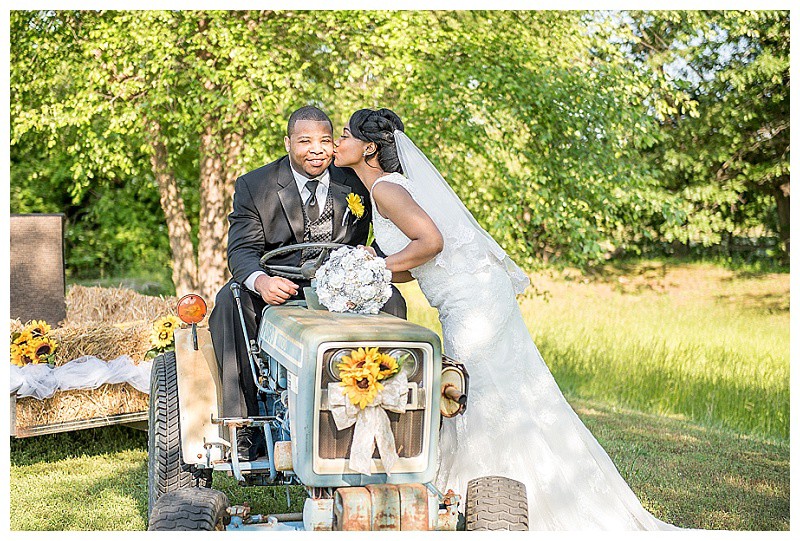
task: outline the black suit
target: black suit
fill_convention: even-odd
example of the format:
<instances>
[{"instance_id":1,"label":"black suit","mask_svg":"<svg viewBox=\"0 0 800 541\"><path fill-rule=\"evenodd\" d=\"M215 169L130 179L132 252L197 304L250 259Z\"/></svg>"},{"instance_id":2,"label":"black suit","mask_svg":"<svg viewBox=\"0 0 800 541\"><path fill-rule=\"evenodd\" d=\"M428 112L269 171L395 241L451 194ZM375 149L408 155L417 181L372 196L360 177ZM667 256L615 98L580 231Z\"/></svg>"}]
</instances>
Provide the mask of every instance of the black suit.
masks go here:
<instances>
[{"instance_id":1,"label":"black suit","mask_svg":"<svg viewBox=\"0 0 800 541\"><path fill-rule=\"evenodd\" d=\"M273 162L239 177L236 182L228 236L228 265L234 281L243 284L253 272L262 270L259 259L266 251L303 242L304 232L303 204L287 155ZM252 378L237 309L230 290L230 281L218 293L209 321L209 326L222 381L223 397L222 415L227 418L258 414L255 385ZM328 190L333 202L333 219L332 242L354 245L366 244L371 218L371 205L368 192L351 169L341 169L331 165L329 169L330 179ZM255 339L259 320L266 304L258 293L252 292L243 287L241 297L246 326L251 339ZM356 193L363 198L365 214L358 220L351 214L345 218L347 208L346 197L350 193ZM406 317L405 302L395 288L394 294L384 310L400 317ZM299 266L301 253L297 251L271 260L270 264ZM310 283L304 280L292 280L301 287L297 298L303 298L302 288Z\"/></svg>"}]
</instances>

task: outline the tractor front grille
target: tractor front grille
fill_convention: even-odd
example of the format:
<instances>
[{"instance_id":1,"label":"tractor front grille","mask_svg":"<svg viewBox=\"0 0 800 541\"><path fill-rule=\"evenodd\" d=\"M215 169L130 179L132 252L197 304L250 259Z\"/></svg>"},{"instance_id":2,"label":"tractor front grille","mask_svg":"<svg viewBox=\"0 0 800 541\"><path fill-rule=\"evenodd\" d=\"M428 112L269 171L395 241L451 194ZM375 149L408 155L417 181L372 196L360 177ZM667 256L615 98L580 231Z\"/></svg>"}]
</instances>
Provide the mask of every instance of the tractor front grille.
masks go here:
<instances>
[{"instance_id":1,"label":"tractor front grille","mask_svg":"<svg viewBox=\"0 0 800 541\"><path fill-rule=\"evenodd\" d=\"M423 410L415 410L401 414L387 411L398 450L398 455L402 458L409 458L419 456L422 452L423 437L425 431ZM339 431L336 426L331 413L327 411L321 411L319 427L319 456L323 459L333 459L349 457L353 435L354 427ZM377 448L372 458L379 458Z\"/></svg>"},{"instance_id":2,"label":"tractor front grille","mask_svg":"<svg viewBox=\"0 0 800 541\"><path fill-rule=\"evenodd\" d=\"M423 452L425 434L430 430L426 425L426 418L432 418L425 411L425 396L428 391L430 372L429 367L430 359L428 353L423 348L411 348L419 360L420 365L415 375L409 379L409 384L416 392L409 392L409 409L404 413L387 412L394 437L398 454L401 459L419 457ZM318 421L318 431L317 435L318 447L317 451L319 459L344 459L349 458L355 426L342 430L337 429L332 413L327 409L327 389L329 384L337 381L325 367L320 371L319 388L322 397ZM323 366L327 367L330 358L337 348L333 348L322 355ZM377 459L379 455L376 447L373 457Z\"/></svg>"}]
</instances>

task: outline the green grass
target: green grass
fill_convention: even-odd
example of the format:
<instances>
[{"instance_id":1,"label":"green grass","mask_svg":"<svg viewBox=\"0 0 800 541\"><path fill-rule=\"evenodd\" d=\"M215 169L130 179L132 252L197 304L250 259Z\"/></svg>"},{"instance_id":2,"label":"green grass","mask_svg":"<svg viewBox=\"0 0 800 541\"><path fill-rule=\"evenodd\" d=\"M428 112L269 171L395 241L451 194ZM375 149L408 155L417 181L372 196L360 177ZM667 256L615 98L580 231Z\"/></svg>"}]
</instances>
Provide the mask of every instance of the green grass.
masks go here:
<instances>
[{"instance_id":1,"label":"green grass","mask_svg":"<svg viewBox=\"0 0 800 541\"><path fill-rule=\"evenodd\" d=\"M594 399L647 412L677 414L709 426L717 426L787 441L789 434L789 275L738 271L701 263L673 265L661 262L642 262L622 267L610 267L592 278L568 271L559 276L536 275L532 283L541 294L528 294L520 303L529 331L566 396ZM402 285L402 291L409 301L410 319L440 331L435 310L430 308L415 283Z\"/></svg>"},{"instance_id":2,"label":"green grass","mask_svg":"<svg viewBox=\"0 0 800 541\"><path fill-rule=\"evenodd\" d=\"M739 530L789 530L789 276L750 268L734 269L699 263L674 265L661 262L641 262L609 268L590 278L571 271L557 276L536 275L533 284L546 296L527 295L520 304L533 337L569 401L606 450L646 508L662 519L684 527ZM11 530L142 530L146 528L146 435L123 426L11 440L10 523ZM232 503L249 502L255 513L300 511L304 494L300 487L291 488L292 502L288 506L284 488L238 487L231 478L215 473L214 485L228 494ZM426 303L415 283L400 286L409 302L410 319L439 331L436 313Z\"/></svg>"},{"instance_id":3,"label":"green grass","mask_svg":"<svg viewBox=\"0 0 800 541\"><path fill-rule=\"evenodd\" d=\"M165 278L162 274L141 272L121 277L89 278L83 278L67 277L66 281L68 286L75 284L87 287L120 287L134 290L144 295L159 296L175 296L175 289L168 276Z\"/></svg>"},{"instance_id":4,"label":"green grass","mask_svg":"<svg viewBox=\"0 0 800 541\"><path fill-rule=\"evenodd\" d=\"M675 417L659 416L618 408L596 401L572 399L571 403L587 426L607 451L621 473L646 508L662 519L683 527L734 530L789 530L789 444L710 428ZM129 531L147 529L147 495L146 482L147 434L126 427L116 426L11 441L10 504L10 529L28 531L81 530ZM227 494L232 504L250 503L253 513L276 513L301 511L305 492L299 487L291 487L291 505L287 505L285 488L279 487L239 487L231 477L215 472L213 485Z\"/></svg>"}]
</instances>

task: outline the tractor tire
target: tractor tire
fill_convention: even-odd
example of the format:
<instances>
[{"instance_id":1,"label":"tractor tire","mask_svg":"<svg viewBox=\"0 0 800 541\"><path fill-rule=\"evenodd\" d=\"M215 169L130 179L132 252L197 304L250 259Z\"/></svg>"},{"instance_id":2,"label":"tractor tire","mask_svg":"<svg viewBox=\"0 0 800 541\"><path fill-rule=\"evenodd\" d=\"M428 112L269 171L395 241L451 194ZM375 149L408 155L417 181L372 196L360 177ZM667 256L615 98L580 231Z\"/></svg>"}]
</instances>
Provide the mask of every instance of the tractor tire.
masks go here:
<instances>
[{"instance_id":1,"label":"tractor tire","mask_svg":"<svg viewBox=\"0 0 800 541\"><path fill-rule=\"evenodd\" d=\"M488 476L471 480L468 485L465 509L465 530L470 531L503 530L528 530L528 510L525 486L519 482L502 476Z\"/></svg>"},{"instance_id":2,"label":"tractor tire","mask_svg":"<svg viewBox=\"0 0 800 541\"><path fill-rule=\"evenodd\" d=\"M180 431L180 417L175 352L167 352L154 358L151 374L149 408L148 445L148 512L151 512L158 499L168 493L190 487L211 488L211 470L199 469L194 466L184 463L182 457Z\"/></svg>"},{"instance_id":3,"label":"tractor tire","mask_svg":"<svg viewBox=\"0 0 800 541\"><path fill-rule=\"evenodd\" d=\"M229 501L227 496L221 492L213 489L199 488L186 488L163 495L155 504L150 515L148 531L211 531L224 530L226 525L230 523L230 516L228 512Z\"/></svg>"}]
</instances>

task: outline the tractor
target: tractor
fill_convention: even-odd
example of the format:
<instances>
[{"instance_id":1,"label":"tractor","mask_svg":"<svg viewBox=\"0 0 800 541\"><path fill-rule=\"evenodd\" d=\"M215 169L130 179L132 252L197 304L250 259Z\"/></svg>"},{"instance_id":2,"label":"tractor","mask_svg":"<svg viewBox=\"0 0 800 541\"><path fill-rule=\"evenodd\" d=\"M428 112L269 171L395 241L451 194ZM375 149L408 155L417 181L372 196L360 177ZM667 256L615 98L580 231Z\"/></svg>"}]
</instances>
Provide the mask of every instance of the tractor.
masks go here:
<instances>
[{"instance_id":1,"label":"tractor","mask_svg":"<svg viewBox=\"0 0 800 541\"><path fill-rule=\"evenodd\" d=\"M335 243L304 243L267 252L260 260L266 272L292 279L311 278L311 287L304 288L305 299L265 308L255 337L251 338L242 324L252 375L258 391L260 416L236 418L223 417L221 384L210 332L203 322L207 304L197 295L186 295L178 301L177 313L185 325L175 330L175 349L153 359L149 412L148 500L149 530L381 530L527 530L527 503L524 485L507 477L491 476L471 480L466 495L440 491L433 483L437 469L438 435L442 418L462 415L466 411L469 377L464 365L443 355L439 336L429 329L387 314L333 313L318 303L313 277L331 250L343 246ZM348 428L337 425L337 406L332 389L341 380L340 362L359 348L373 349L402 361L403 385L395 408L365 407L390 427L396 457L389 472L372 435L359 419ZM214 471L227 473L244 486L303 486L307 494L302 513L253 514L247 505L231 505L226 494L212 487ZM253 461L241 461L236 450L237 433L247 426L264 432L267 454ZM291 250L318 249L319 256L299 267L270 265L270 260ZM359 470L353 469L354 435L367 462ZM240 300L241 285L234 283L231 287L243 323Z\"/></svg>"}]
</instances>

